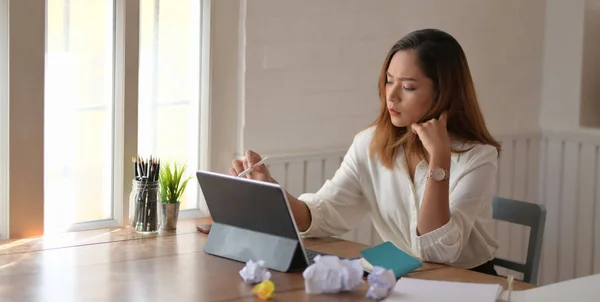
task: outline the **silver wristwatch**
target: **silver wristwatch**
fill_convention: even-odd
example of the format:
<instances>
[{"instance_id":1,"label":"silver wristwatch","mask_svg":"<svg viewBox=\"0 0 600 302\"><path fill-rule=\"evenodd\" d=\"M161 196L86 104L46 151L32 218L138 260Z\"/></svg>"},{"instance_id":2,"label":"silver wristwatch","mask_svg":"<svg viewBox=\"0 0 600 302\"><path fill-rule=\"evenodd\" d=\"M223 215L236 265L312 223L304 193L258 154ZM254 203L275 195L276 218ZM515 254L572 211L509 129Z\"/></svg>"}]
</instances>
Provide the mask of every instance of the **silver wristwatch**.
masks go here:
<instances>
[{"instance_id":1,"label":"silver wristwatch","mask_svg":"<svg viewBox=\"0 0 600 302\"><path fill-rule=\"evenodd\" d=\"M428 178L431 178L436 181L441 181L449 179L449 174L448 170L444 169L443 168L438 166L439 167L431 168L429 169Z\"/></svg>"}]
</instances>

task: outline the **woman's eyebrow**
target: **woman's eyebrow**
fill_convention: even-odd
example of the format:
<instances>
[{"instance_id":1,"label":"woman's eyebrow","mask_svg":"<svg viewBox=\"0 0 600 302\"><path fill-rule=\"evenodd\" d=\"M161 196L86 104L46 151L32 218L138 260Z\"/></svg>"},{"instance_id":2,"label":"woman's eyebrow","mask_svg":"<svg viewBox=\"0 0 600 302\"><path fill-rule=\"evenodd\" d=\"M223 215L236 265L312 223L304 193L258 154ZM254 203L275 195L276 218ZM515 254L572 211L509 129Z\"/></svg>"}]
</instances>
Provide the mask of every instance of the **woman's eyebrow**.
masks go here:
<instances>
[{"instance_id":1,"label":"woman's eyebrow","mask_svg":"<svg viewBox=\"0 0 600 302\"><path fill-rule=\"evenodd\" d=\"M416 79L415 78L407 77L402 77L398 78L399 80L404 81L416 81ZM391 78L395 78L388 72L386 72L387 76Z\"/></svg>"}]
</instances>

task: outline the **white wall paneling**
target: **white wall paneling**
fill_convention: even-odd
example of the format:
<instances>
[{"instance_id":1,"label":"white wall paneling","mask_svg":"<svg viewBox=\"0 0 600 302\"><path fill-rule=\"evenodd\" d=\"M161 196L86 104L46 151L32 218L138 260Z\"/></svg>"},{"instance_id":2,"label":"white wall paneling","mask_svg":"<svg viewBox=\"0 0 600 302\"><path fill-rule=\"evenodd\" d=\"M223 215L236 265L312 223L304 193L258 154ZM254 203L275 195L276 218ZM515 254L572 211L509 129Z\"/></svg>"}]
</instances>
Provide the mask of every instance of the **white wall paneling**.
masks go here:
<instances>
[{"instance_id":1,"label":"white wall paneling","mask_svg":"<svg viewBox=\"0 0 600 302\"><path fill-rule=\"evenodd\" d=\"M540 166L541 188L548 214L547 218L540 275L540 283L545 284L563 281L577 277L600 273L600 207L599 180L600 164L598 160L600 144L600 131L579 129L568 131L559 131L551 130L545 131L543 136L542 165Z\"/></svg>"},{"instance_id":2,"label":"white wall paneling","mask_svg":"<svg viewBox=\"0 0 600 302\"><path fill-rule=\"evenodd\" d=\"M496 180L497 190L495 195L507 198L536 203L538 202L538 186L537 182L538 176L540 142L539 135L535 134L524 134L522 135L503 135L497 137L501 144L501 151L498 163L497 176ZM497 256L502 258L524 263L526 256L527 246L529 242L529 228L522 226L501 221L495 221L494 226L494 233L500 245ZM508 274L507 270L501 268L497 268L498 272L503 275ZM520 274L516 274L517 279L523 276Z\"/></svg>"},{"instance_id":3,"label":"white wall paneling","mask_svg":"<svg viewBox=\"0 0 600 302\"><path fill-rule=\"evenodd\" d=\"M268 167L273 177L292 195L298 196L304 192L314 192L318 191L325 181L334 175L344 157L346 150L336 150L330 151L309 153L292 155L281 155L269 156ZM369 245L375 245L382 242L379 236L373 227L370 218L366 217L356 229L340 236L341 238L362 243Z\"/></svg>"}]
</instances>

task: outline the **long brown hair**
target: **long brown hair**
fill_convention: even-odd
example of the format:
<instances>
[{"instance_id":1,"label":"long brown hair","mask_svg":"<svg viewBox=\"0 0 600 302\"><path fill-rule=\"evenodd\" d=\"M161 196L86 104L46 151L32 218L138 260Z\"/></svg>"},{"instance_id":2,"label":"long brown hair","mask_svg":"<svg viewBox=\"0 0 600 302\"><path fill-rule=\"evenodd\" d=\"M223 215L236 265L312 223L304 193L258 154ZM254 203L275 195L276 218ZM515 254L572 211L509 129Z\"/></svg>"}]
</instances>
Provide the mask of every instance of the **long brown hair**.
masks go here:
<instances>
[{"instance_id":1,"label":"long brown hair","mask_svg":"<svg viewBox=\"0 0 600 302\"><path fill-rule=\"evenodd\" d=\"M381 103L381 109L378 117L373 124L375 131L370 147L370 156L377 155L385 167L393 169L396 156L399 148L403 146L411 154L417 154L423 159L427 159L427 153L417 135L412 132L409 127L397 127L392 124L386 102L386 73L393 55L399 51L412 50L416 52L421 68L426 76L433 82L434 96L432 107L417 123L421 123L440 116L443 111L448 111L447 129L451 137L464 142L493 145L500 153L500 145L489 133L479 106L473 82L466 57L460 44L449 34L437 29L422 29L410 33L394 44L385 59L378 82L379 96ZM453 150L452 152L461 153L468 150Z\"/></svg>"}]
</instances>

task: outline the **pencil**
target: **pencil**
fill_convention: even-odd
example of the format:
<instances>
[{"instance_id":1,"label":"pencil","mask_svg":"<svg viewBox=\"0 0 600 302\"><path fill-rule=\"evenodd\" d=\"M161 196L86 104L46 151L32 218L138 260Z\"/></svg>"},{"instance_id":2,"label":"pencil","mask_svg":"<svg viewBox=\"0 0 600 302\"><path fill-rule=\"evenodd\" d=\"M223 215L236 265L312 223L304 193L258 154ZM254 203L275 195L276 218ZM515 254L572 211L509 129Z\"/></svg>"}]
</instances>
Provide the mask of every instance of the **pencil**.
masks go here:
<instances>
[{"instance_id":1,"label":"pencil","mask_svg":"<svg viewBox=\"0 0 600 302\"><path fill-rule=\"evenodd\" d=\"M157 175L156 179L158 182L158 180L160 173L160 159L158 159L157 164Z\"/></svg>"},{"instance_id":2,"label":"pencil","mask_svg":"<svg viewBox=\"0 0 600 302\"><path fill-rule=\"evenodd\" d=\"M269 157L265 157L247 169L240 173L239 173L237 177L243 177L245 176L254 170L255 168L256 167L263 164L268 158Z\"/></svg>"},{"instance_id":3,"label":"pencil","mask_svg":"<svg viewBox=\"0 0 600 302\"><path fill-rule=\"evenodd\" d=\"M132 157L132 161L134 170L134 179L137 179L137 165L135 157Z\"/></svg>"},{"instance_id":4,"label":"pencil","mask_svg":"<svg viewBox=\"0 0 600 302\"><path fill-rule=\"evenodd\" d=\"M159 225L158 218L159 208L159 185L158 183L160 171L160 160L154 156L150 155L146 158L137 155L137 157L132 157L132 161L134 168L134 179L137 183L134 187L136 199L133 204L135 208L130 210L134 211L133 220L131 224L137 232L153 232L158 231Z\"/></svg>"},{"instance_id":5,"label":"pencil","mask_svg":"<svg viewBox=\"0 0 600 302\"><path fill-rule=\"evenodd\" d=\"M136 166L137 164L138 176L138 180L140 180L142 175L143 175L142 170L141 164L141 160L138 154L137 162Z\"/></svg>"}]
</instances>

